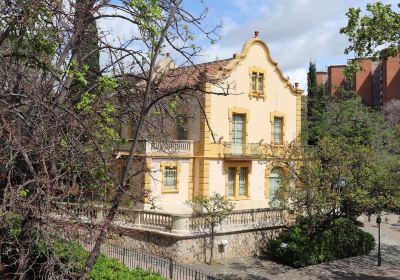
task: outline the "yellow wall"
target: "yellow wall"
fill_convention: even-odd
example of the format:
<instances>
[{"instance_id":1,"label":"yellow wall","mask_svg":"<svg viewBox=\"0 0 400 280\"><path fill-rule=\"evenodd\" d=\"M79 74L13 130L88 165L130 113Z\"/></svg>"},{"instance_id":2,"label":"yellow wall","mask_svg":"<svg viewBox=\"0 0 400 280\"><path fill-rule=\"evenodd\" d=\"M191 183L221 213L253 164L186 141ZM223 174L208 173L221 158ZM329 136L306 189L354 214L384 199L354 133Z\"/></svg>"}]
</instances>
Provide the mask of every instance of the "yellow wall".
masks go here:
<instances>
[{"instance_id":1,"label":"yellow wall","mask_svg":"<svg viewBox=\"0 0 400 280\"><path fill-rule=\"evenodd\" d=\"M190 212L190 208L185 205L185 203L188 199L189 194L190 178L191 173L190 168L191 167L189 159L174 159L174 160L163 158L153 158L152 162L151 183L150 189L152 190L151 197L153 199L158 210L168 211L175 212ZM162 193L162 175L161 168L162 164L171 162L176 162L179 166L179 172L178 176L179 186L178 192L166 193Z\"/></svg>"},{"instance_id":2,"label":"yellow wall","mask_svg":"<svg viewBox=\"0 0 400 280\"><path fill-rule=\"evenodd\" d=\"M234 161L229 162L224 157L224 142L231 142L230 132L231 128L230 121L234 113L246 114L245 142L250 143L257 143L272 144L272 134L273 116L284 117L284 144L296 140L300 134L301 120L301 95L302 91L292 86L270 56L267 46L256 37L246 42L242 50L226 67L221 70L220 75L226 75L222 83L230 87L230 95L217 95L207 94L203 97L199 92L199 96L207 118L217 142L220 138L220 143L214 143L201 108L193 98L191 105L193 118L188 124L188 140L195 140L195 151L193 157L175 159L179 162L179 191L174 193L162 193L161 183L162 177L160 170L162 162L170 161L167 156L163 158L153 158L151 162L153 172L150 187L156 206L161 210L181 213L190 212L190 208L184 203L194 196L205 195L210 195L214 193L226 194L226 179L225 168L227 164L234 164ZM241 198L236 200L236 209L261 208L268 207L268 184L266 176L266 169L270 168L254 159L246 159L249 165L248 186L248 199ZM253 70L264 74L264 93L263 97L251 95L251 76ZM206 84L204 90L214 92L223 92L218 86Z\"/></svg>"},{"instance_id":3,"label":"yellow wall","mask_svg":"<svg viewBox=\"0 0 400 280\"><path fill-rule=\"evenodd\" d=\"M271 144L271 112L277 111L285 113L287 117L285 120L285 142L290 142L296 138L296 96L292 94L282 81L275 69L275 66L267 59L266 52L263 46L259 44L254 44L250 48L246 57L228 77L229 82L233 87L232 95L224 96L211 95L211 114L210 123L217 139L223 136L223 141L229 141L229 121L228 123L229 110L238 107L249 110L248 133L247 143L258 143L262 138L264 143ZM248 69L255 66L266 70L264 83L265 91L265 98L259 98L249 97L251 76ZM218 91L218 87L214 87L213 90Z\"/></svg>"}]
</instances>

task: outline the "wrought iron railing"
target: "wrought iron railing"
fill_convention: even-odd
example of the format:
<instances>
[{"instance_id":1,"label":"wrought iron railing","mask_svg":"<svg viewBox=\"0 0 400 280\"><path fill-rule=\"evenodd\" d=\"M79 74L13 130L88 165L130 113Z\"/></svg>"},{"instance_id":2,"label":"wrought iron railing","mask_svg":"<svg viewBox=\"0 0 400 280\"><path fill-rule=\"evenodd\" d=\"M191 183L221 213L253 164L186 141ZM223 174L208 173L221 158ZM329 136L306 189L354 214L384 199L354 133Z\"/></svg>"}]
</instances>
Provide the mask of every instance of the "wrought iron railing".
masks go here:
<instances>
[{"instance_id":1,"label":"wrought iron railing","mask_svg":"<svg viewBox=\"0 0 400 280\"><path fill-rule=\"evenodd\" d=\"M229 143L227 142L223 144L224 148L224 155L230 157L241 157L245 156L250 157L259 157L263 150L263 145L259 143Z\"/></svg>"}]
</instances>

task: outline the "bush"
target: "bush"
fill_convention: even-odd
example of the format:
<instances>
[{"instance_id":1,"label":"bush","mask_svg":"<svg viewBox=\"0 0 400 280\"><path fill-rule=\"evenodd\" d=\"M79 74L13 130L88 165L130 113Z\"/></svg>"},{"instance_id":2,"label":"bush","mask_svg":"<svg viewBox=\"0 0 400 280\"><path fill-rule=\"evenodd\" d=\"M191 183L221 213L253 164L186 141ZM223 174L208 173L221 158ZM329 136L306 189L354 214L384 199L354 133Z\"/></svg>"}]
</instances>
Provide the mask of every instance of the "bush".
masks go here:
<instances>
[{"instance_id":1,"label":"bush","mask_svg":"<svg viewBox=\"0 0 400 280\"><path fill-rule=\"evenodd\" d=\"M305 224L296 225L283 232L276 240L272 240L268 245L268 250L275 259L281 262L294 267L302 267L338 259L367 254L374 248L375 242L374 237L370 234L359 229L353 221L342 218L334 220L327 228L321 228L317 229L315 234L311 235L307 235Z\"/></svg>"},{"instance_id":2,"label":"bush","mask_svg":"<svg viewBox=\"0 0 400 280\"><path fill-rule=\"evenodd\" d=\"M76 242L69 242L61 239L57 239L52 245L54 257L56 257L63 263L72 263L74 271L81 271L84 269L89 253L81 246Z\"/></svg>"},{"instance_id":3,"label":"bush","mask_svg":"<svg viewBox=\"0 0 400 280\"><path fill-rule=\"evenodd\" d=\"M120 279L129 280L164 280L165 278L156 273L143 270L138 268L131 270L124 264L117 260L109 258L103 254L100 254L95 265L94 266L89 275L89 279L94 280L122 280ZM84 250L82 246L75 242L69 242L59 239L53 245L54 256L58 258L61 262L68 263L66 262L73 263L73 267L76 272L82 271L84 267L89 254L88 252Z\"/></svg>"},{"instance_id":4,"label":"bush","mask_svg":"<svg viewBox=\"0 0 400 280\"><path fill-rule=\"evenodd\" d=\"M111 259L102 254L99 257L95 265L89 275L91 280L122 280L120 279L129 280L164 280L165 278L156 273L142 270L143 269L138 268L134 270L130 270L127 266L115 259Z\"/></svg>"},{"instance_id":5,"label":"bush","mask_svg":"<svg viewBox=\"0 0 400 280\"><path fill-rule=\"evenodd\" d=\"M354 256L363 255L367 254L373 249L375 245L375 241L373 236L369 233L365 232L356 226L354 222L347 219L342 218L336 219L333 223L333 227L329 229L324 233L325 239L329 241L330 250L335 258L346 258Z\"/></svg>"}]
</instances>

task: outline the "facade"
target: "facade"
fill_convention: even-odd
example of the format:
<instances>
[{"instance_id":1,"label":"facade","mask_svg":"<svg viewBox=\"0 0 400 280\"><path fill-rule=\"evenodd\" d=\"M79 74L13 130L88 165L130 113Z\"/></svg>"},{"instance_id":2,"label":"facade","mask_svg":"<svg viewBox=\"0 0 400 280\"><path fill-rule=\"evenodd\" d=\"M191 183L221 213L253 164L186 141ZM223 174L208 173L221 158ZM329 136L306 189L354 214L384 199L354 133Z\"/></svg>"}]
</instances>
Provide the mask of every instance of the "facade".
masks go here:
<instances>
[{"instance_id":1,"label":"facade","mask_svg":"<svg viewBox=\"0 0 400 280\"><path fill-rule=\"evenodd\" d=\"M362 99L365 104L372 107L382 106L393 99L400 99L400 57L392 57L385 60L380 60L374 61L370 59L358 59L360 65L362 69L354 74L352 81L346 82L343 72L345 65L330 65L327 72L317 72L317 80L319 84L325 86L330 93L335 95L340 96L340 88L344 88L354 90Z\"/></svg>"},{"instance_id":2,"label":"facade","mask_svg":"<svg viewBox=\"0 0 400 280\"><path fill-rule=\"evenodd\" d=\"M245 43L240 53L234 54L233 58L197 65L202 71L201 75L206 75L220 79L219 85L207 82L203 86L205 91L214 94L200 94L201 105L191 104L194 108L193 115L184 128L171 124L170 139L161 141L143 139L140 151L150 172L146 173L142 185L151 192L152 204L147 203L143 205L144 209L152 207L164 212L184 214L193 212L186 202L197 196L207 196L218 192L236 203L236 210L264 208L271 206L272 197L279 182L281 168L258 160L261 153L267 153L297 139L301 131L301 95L303 91L291 84L271 57L268 47L258 36L257 31L254 37ZM182 69L178 68L174 69L175 65L169 55L159 64L163 67L166 65L175 71L187 72L189 68ZM126 156L130 143L120 146L120 155ZM122 137L128 137L130 129L126 127L121 130ZM230 89L229 95L225 95L221 83Z\"/></svg>"}]
</instances>

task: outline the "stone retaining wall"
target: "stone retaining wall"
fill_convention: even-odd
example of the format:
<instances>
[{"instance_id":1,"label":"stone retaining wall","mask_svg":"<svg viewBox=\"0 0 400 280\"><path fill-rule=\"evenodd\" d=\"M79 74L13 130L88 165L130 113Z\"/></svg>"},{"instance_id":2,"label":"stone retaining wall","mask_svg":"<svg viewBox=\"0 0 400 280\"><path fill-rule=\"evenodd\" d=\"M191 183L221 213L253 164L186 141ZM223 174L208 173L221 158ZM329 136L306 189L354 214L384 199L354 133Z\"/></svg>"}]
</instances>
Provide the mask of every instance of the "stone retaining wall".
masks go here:
<instances>
[{"instance_id":1,"label":"stone retaining wall","mask_svg":"<svg viewBox=\"0 0 400 280\"><path fill-rule=\"evenodd\" d=\"M211 237L202 235L191 237L180 238L172 236L167 236L152 232L140 231L122 231L115 235L109 242L116 245L127 248L144 252L148 254L165 258L171 258L180 263L187 263L200 261L204 261L206 255L209 259L210 249L209 243ZM231 233L216 234L215 238L214 255L214 260L255 255L260 254L265 247L268 241L276 237L281 232L282 228L270 228L255 230ZM221 252L221 245L223 241L228 243L225 246L225 253Z\"/></svg>"}]
</instances>

